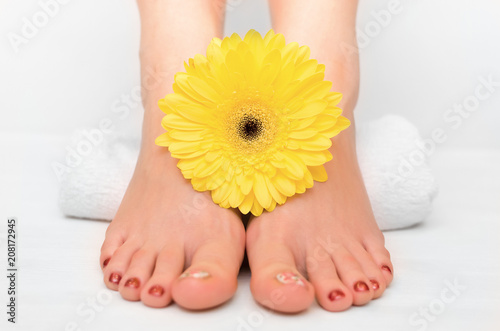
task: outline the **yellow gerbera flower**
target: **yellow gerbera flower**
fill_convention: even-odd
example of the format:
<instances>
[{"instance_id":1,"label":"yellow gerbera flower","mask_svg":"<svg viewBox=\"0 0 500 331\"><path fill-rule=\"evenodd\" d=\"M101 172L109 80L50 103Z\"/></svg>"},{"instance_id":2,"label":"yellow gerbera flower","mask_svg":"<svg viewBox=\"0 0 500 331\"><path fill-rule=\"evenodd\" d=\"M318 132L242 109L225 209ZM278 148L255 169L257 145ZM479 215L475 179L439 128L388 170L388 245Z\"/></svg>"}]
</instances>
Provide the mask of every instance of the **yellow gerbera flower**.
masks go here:
<instances>
[{"instance_id":1,"label":"yellow gerbera flower","mask_svg":"<svg viewBox=\"0 0 500 331\"><path fill-rule=\"evenodd\" d=\"M325 66L310 58L310 49L294 42L286 44L283 35L269 31L263 39L257 31L250 30L242 40L236 33L221 40L215 37L207 48L207 57L197 54L185 64L185 71L175 74L174 92L159 101L159 107L167 114L162 121L162 126L167 131L156 139L156 144L168 147L172 156L179 159L177 165L186 179L190 179L195 190L202 191L210 190L214 202L225 208L239 208L243 214L250 212L257 217L264 209L271 211L279 204L285 203L286 199L313 186L313 180L321 182L328 180L323 164L333 158L328 149L331 145L331 138L349 126L350 122L341 115L342 111L336 107L341 98L341 93L331 92L332 83L324 80Z\"/></svg>"}]
</instances>

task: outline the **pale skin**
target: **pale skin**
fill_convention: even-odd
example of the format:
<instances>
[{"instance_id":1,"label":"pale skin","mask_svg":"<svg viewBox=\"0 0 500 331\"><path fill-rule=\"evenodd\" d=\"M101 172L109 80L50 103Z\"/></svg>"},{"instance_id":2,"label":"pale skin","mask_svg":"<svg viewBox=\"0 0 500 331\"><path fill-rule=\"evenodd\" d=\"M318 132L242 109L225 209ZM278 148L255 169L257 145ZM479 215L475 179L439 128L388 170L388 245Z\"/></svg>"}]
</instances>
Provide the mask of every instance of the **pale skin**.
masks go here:
<instances>
[{"instance_id":1,"label":"pale skin","mask_svg":"<svg viewBox=\"0 0 500 331\"><path fill-rule=\"evenodd\" d=\"M297 312L307 309L315 298L326 311L342 311L353 305L363 305L381 296L392 279L393 268L388 251L384 248L384 238L375 221L356 159L353 112L357 98L359 82L359 66L356 52L342 52L341 44L356 45L354 29L357 2L352 0L270 0L274 31L285 35L287 42L294 41L311 48L311 56L327 66L325 79L333 81L333 90L344 94L340 106L353 125L334 139L331 149L334 159L325 165L329 178L326 183L317 183L303 194L293 197L273 211L251 219L246 230L237 211L220 207L211 202L209 193L196 192L180 172L166 148L154 145L154 139L164 131L159 124L163 115L157 105L158 100L171 93L174 73L183 70L182 62L198 53L204 54L211 38L222 36L224 14L220 9L220 1L194 0L138 0L142 31L140 56L143 81L143 103L145 108L141 151L134 174L117 214L108 228L102 248L100 261L108 288L119 291L124 299L141 302L152 307L164 307L174 302L187 309L197 310L214 307L228 301L236 291L238 272L246 249L252 274L251 291L256 301L269 308L282 312ZM277 274L297 275L298 282L286 284L277 280ZM180 206L196 206L195 212L186 213Z\"/></svg>"}]
</instances>

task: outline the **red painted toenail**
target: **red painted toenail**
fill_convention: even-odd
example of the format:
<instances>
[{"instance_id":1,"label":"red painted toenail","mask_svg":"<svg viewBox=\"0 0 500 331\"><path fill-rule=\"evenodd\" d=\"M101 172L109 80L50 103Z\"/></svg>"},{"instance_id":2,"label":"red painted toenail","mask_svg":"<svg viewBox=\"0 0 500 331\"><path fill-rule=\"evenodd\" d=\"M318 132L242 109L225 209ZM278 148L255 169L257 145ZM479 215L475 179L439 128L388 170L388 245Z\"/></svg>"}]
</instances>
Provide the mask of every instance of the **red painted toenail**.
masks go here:
<instances>
[{"instance_id":1,"label":"red painted toenail","mask_svg":"<svg viewBox=\"0 0 500 331\"><path fill-rule=\"evenodd\" d=\"M116 273L112 273L109 278L109 280L111 283L118 284L120 283L122 277L120 277L122 276Z\"/></svg>"},{"instance_id":2,"label":"red painted toenail","mask_svg":"<svg viewBox=\"0 0 500 331\"><path fill-rule=\"evenodd\" d=\"M124 286L126 287L139 288L140 284L140 280L134 277L127 280Z\"/></svg>"},{"instance_id":3,"label":"red painted toenail","mask_svg":"<svg viewBox=\"0 0 500 331\"><path fill-rule=\"evenodd\" d=\"M378 290L379 288L379 284L378 282L374 280L370 280L370 281L372 285L372 289L374 290Z\"/></svg>"},{"instance_id":4,"label":"red painted toenail","mask_svg":"<svg viewBox=\"0 0 500 331\"><path fill-rule=\"evenodd\" d=\"M341 299L345 297L345 295L342 291L338 290L333 290L329 295L328 297L330 301L340 300Z\"/></svg>"},{"instance_id":5,"label":"red painted toenail","mask_svg":"<svg viewBox=\"0 0 500 331\"><path fill-rule=\"evenodd\" d=\"M164 294L164 290L163 287L159 286L160 285L155 285L150 288L149 293L151 295L159 297L163 295Z\"/></svg>"},{"instance_id":6,"label":"red painted toenail","mask_svg":"<svg viewBox=\"0 0 500 331\"><path fill-rule=\"evenodd\" d=\"M392 274L392 271L388 266L384 265L380 268L383 270L387 271Z\"/></svg>"},{"instance_id":7,"label":"red painted toenail","mask_svg":"<svg viewBox=\"0 0 500 331\"><path fill-rule=\"evenodd\" d=\"M354 286L355 291L360 292L368 291L369 290L368 285L364 282L362 281L358 281Z\"/></svg>"},{"instance_id":8,"label":"red painted toenail","mask_svg":"<svg viewBox=\"0 0 500 331\"><path fill-rule=\"evenodd\" d=\"M107 266L110 260L110 258L108 258L104 260L103 264L103 268Z\"/></svg>"}]
</instances>

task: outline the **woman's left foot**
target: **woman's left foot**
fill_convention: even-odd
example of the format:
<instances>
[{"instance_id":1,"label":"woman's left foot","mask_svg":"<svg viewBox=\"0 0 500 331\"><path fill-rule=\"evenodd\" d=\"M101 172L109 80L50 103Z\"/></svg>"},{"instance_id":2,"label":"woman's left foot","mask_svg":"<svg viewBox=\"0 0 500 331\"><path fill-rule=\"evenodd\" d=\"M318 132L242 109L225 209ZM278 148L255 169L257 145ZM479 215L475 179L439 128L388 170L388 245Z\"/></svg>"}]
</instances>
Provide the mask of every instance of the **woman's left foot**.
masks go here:
<instances>
[{"instance_id":1,"label":"woman's left foot","mask_svg":"<svg viewBox=\"0 0 500 331\"><path fill-rule=\"evenodd\" d=\"M361 176L355 155L353 128L335 138L332 148L333 160L325 165L329 178L325 183L315 182L313 187L303 194L293 197L270 213L266 212L260 216L251 220L247 230L247 253L252 274L251 283L251 290L254 297L260 304L276 311L293 313L307 309L316 297L319 304L328 311L342 311L353 305L363 305L381 296L393 278L393 268L388 250L384 247L384 236L376 224Z\"/></svg>"}]
</instances>

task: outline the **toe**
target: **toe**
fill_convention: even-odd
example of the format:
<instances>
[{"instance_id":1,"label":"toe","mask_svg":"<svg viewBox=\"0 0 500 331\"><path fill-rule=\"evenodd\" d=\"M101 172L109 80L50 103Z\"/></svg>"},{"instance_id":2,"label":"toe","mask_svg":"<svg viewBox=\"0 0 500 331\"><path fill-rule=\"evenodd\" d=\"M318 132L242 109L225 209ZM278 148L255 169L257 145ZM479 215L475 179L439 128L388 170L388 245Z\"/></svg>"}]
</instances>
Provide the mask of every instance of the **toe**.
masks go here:
<instances>
[{"instance_id":1,"label":"toe","mask_svg":"<svg viewBox=\"0 0 500 331\"><path fill-rule=\"evenodd\" d=\"M145 305L156 308L164 307L171 303L172 299L172 285L182 272L185 261L183 247L180 243L171 243L162 249L157 256L153 274L141 289L140 298Z\"/></svg>"},{"instance_id":2,"label":"toe","mask_svg":"<svg viewBox=\"0 0 500 331\"><path fill-rule=\"evenodd\" d=\"M374 262L381 271L386 282L387 286L391 283L393 279L394 269L391 260L389 251L385 248L383 242L377 241L369 241L364 244L366 250L371 256Z\"/></svg>"},{"instance_id":3,"label":"toe","mask_svg":"<svg viewBox=\"0 0 500 331\"><path fill-rule=\"evenodd\" d=\"M123 276L129 265L131 259L133 255L142 245L132 241L126 241L123 245L118 248L111 257L107 265L104 269L104 282L108 288L114 290L118 290L121 281Z\"/></svg>"},{"instance_id":4,"label":"toe","mask_svg":"<svg viewBox=\"0 0 500 331\"><path fill-rule=\"evenodd\" d=\"M369 279L370 283L367 285L371 286L374 292L373 299L379 298L382 295L386 288L386 281L381 268L377 266L371 255L366 251L364 247L359 244L355 244L350 247L349 250L357 260L361 267L364 273Z\"/></svg>"},{"instance_id":5,"label":"toe","mask_svg":"<svg viewBox=\"0 0 500 331\"><path fill-rule=\"evenodd\" d=\"M127 300L134 301L140 300L140 295L142 287L150 279L154 267L156 256L156 252L154 248L145 246L134 253L131 259L130 264L122 278L123 279L119 286L119 290L122 297Z\"/></svg>"},{"instance_id":6,"label":"toe","mask_svg":"<svg viewBox=\"0 0 500 331\"><path fill-rule=\"evenodd\" d=\"M225 240L219 239L204 243L195 250L190 267L183 272L175 281L172 288L172 297L177 304L185 308L192 310L208 309L219 305L230 299L234 294L237 288L237 277L243 256L243 247L240 249L235 249L235 243L231 240Z\"/></svg>"},{"instance_id":7,"label":"toe","mask_svg":"<svg viewBox=\"0 0 500 331\"><path fill-rule=\"evenodd\" d=\"M342 246L341 246L332 253L332 258L337 270L339 276L345 286L349 289L353 296L353 305L363 305L369 302L373 298L374 292L369 279L363 271L361 266L356 258Z\"/></svg>"},{"instance_id":8,"label":"toe","mask_svg":"<svg viewBox=\"0 0 500 331\"><path fill-rule=\"evenodd\" d=\"M124 243L124 239L123 238L120 234L116 233L113 234L107 235L105 239L101 248L100 263L101 269L105 270L104 269L109 263L112 256L117 249Z\"/></svg>"},{"instance_id":9,"label":"toe","mask_svg":"<svg viewBox=\"0 0 500 331\"><path fill-rule=\"evenodd\" d=\"M312 256L310 256L306 259L307 269L310 281L314 287L318 303L327 311L341 311L345 310L351 306L353 302L353 296L351 292L340 279L334 264L329 254L323 250L316 250Z\"/></svg>"},{"instance_id":10,"label":"toe","mask_svg":"<svg viewBox=\"0 0 500 331\"><path fill-rule=\"evenodd\" d=\"M278 243L261 240L257 240L248 250L248 256L250 267L252 271L251 282L251 291L256 301L267 308L281 312L290 313L294 313L302 311L308 308L314 300L314 287L298 272L293 254L289 247Z\"/></svg>"}]
</instances>

